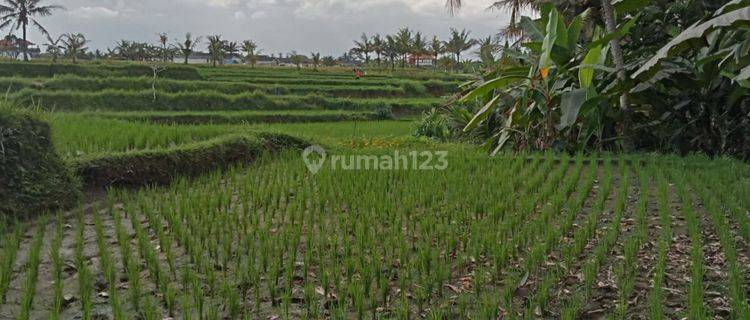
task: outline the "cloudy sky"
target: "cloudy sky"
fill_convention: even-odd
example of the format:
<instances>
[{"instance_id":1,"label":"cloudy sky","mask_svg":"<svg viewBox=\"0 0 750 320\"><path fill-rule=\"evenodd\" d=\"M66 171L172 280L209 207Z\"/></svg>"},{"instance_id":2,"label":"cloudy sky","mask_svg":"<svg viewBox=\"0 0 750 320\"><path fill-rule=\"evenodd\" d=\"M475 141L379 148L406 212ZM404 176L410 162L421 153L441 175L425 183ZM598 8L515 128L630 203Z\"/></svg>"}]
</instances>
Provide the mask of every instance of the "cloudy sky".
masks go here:
<instances>
[{"instance_id":1,"label":"cloudy sky","mask_svg":"<svg viewBox=\"0 0 750 320\"><path fill-rule=\"evenodd\" d=\"M57 12L54 16L39 19L53 35L69 32L83 32L92 42L89 47L102 49L113 46L120 39L156 42L158 32L167 32L172 39L183 38L186 31L198 35L221 34L227 39L234 41L249 39L256 40L265 54L297 51L301 53L320 52L326 55L339 55L352 47L352 40L359 37L362 32L388 34L404 26L421 31L429 36L437 35L444 39L451 27L470 29L473 37L483 37L497 33L498 28L508 21L508 13L485 10L492 0L464 0L464 9L456 16L450 16L444 6L444 0L44 0L46 4L56 3L65 6L66 10ZM43 43L43 37L35 29L28 35L32 42Z\"/></svg>"}]
</instances>

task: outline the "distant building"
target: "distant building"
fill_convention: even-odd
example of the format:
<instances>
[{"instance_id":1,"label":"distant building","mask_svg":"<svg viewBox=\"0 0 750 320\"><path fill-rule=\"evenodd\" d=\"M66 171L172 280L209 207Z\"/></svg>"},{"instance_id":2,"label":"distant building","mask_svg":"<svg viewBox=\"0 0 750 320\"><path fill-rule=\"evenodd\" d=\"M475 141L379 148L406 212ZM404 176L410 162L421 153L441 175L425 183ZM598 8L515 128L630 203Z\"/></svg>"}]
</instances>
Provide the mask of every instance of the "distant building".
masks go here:
<instances>
[{"instance_id":1,"label":"distant building","mask_svg":"<svg viewBox=\"0 0 750 320\"><path fill-rule=\"evenodd\" d=\"M429 54L412 54L408 56L408 62L410 65L417 66L432 66L434 65L433 56Z\"/></svg>"},{"instance_id":2,"label":"distant building","mask_svg":"<svg viewBox=\"0 0 750 320\"><path fill-rule=\"evenodd\" d=\"M4 58L19 59L23 58L23 48L24 40L16 38L15 36L8 36L4 39L0 40L0 57ZM26 41L25 43L28 49L29 58L35 58L40 57L41 51L33 42Z\"/></svg>"},{"instance_id":3,"label":"distant building","mask_svg":"<svg viewBox=\"0 0 750 320\"><path fill-rule=\"evenodd\" d=\"M211 56L209 53L198 51L193 51L188 58L188 64L211 64ZM245 64L245 58L237 54L231 56L227 55L223 60L223 64L229 65L236 64ZM174 62L184 62L185 59L184 55L178 55L174 57Z\"/></svg>"}]
</instances>

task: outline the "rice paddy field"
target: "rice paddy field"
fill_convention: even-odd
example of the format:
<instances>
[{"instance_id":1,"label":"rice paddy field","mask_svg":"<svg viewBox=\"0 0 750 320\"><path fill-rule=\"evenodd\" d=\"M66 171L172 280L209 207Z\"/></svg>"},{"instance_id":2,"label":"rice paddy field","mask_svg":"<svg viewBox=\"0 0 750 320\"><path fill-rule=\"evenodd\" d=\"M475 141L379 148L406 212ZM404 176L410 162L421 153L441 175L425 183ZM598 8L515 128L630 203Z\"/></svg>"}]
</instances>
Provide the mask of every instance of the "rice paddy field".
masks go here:
<instances>
[{"instance_id":1,"label":"rice paddy field","mask_svg":"<svg viewBox=\"0 0 750 320\"><path fill-rule=\"evenodd\" d=\"M656 319L750 319L750 171L746 163L725 159L640 155L525 153L490 156L472 146L432 142L412 137L415 124L413 117L396 114L392 120L373 120L362 115L376 112L365 97L350 98L357 109L293 108L279 110L196 108L192 105L166 110L148 107L138 110L118 110L116 102L105 108L82 106L46 112L56 150L69 163L81 158L176 148L234 134L269 132L284 133L324 146L332 156L391 156L396 151L447 151L446 170L347 170L325 166L316 175L308 170L298 149L263 155L250 165L239 165L197 177L176 177L171 184L88 192L77 208L22 220L0 219L0 319ZM354 81L343 71L311 73L286 70L200 67L200 82L244 85L335 86ZM398 75L374 74L350 87L381 87L407 83L428 87L429 74ZM67 77L77 77L106 86L110 80L93 75L27 80L17 74L1 83L51 83ZM61 90L33 84L14 93L58 91L73 95L76 86ZM441 95L409 92L404 99L444 100ZM447 75L437 81L455 83L460 80ZM289 120L309 116L325 122ZM280 117L275 122L261 117L270 114Z\"/></svg>"}]
</instances>

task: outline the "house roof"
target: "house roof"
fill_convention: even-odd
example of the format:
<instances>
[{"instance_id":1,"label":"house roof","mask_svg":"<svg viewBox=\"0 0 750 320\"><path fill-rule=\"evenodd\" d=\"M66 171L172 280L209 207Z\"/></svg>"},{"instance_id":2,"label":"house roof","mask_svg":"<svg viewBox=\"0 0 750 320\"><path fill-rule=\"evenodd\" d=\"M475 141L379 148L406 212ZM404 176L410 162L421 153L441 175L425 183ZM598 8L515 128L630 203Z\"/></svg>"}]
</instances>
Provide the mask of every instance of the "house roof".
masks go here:
<instances>
[{"instance_id":1,"label":"house roof","mask_svg":"<svg viewBox=\"0 0 750 320\"><path fill-rule=\"evenodd\" d=\"M24 42L24 40L20 39L18 39L14 41L11 39L3 39L1 40L0 41L0 46L5 47L22 46ZM35 44L29 41L25 41L26 45L27 46L31 46L35 45Z\"/></svg>"}]
</instances>

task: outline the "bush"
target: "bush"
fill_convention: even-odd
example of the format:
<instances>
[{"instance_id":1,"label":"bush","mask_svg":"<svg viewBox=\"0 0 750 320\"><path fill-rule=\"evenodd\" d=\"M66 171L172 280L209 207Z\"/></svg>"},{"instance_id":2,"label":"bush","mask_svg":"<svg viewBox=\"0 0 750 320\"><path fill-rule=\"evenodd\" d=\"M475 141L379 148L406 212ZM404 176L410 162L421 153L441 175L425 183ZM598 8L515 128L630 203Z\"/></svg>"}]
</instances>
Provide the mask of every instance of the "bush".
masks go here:
<instances>
[{"instance_id":1,"label":"bush","mask_svg":"<svg viewBox=\"0 0 750 320\"><path fill-rule=\"evenodd\" d=\"M452 130L447 116L433 109L425 114L415 131L414 135L417 137L425 137L441 141L448 141L453 137Z\"/></svg>"},{"instance_id":2,"label":"bush","mask_svg":"<svg viewBox=\"0 0 750 320\"><path fill-rule=\"evenodd\" d=\"M31 214L37 214L46 211L69 207L75 204L78 198L78 189L75 181L72 176L56 153L50 139L50 129L48 125L30 114L11 110L6 107L0 106L0 214L21 218Z\"/></svg>"},{"instance_id":3,"label":"bush","mask_svg":"<svg viewBox=\"0 0 750 320\"><path fill-rule=\"evenodd\" d=\"M385 105L378 107L375 112L375 115L377 119L382 120L388 120L393 119L395 118L392 107L388 105Z\"/></svg>"}]
</instances>

